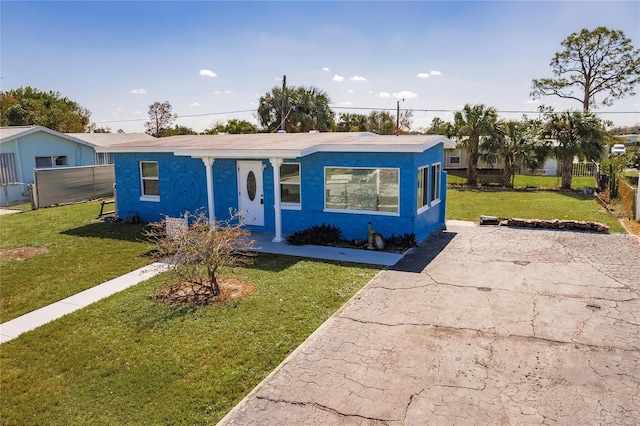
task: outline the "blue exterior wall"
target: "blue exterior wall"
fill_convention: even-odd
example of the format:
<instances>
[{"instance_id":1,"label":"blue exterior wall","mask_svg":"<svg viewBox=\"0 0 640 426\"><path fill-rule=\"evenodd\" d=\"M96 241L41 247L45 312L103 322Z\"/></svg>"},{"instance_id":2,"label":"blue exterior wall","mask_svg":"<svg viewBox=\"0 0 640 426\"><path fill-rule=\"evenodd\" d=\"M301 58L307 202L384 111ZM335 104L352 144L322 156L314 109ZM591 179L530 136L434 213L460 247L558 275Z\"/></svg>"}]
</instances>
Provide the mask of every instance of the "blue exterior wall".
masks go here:
<instances>
[{"instance_id":1,"label":"blue exterior wall","mask_svg":"<svg viewBox=\"0 0 640 426\"><path fill-rule=\"evenodd\" d=\"M375 231L386 237L414 232L419 240L425 237L435 229L444 226L444 215L446 187L446 174L440 179L445 184L441 188L441 202L417 216L417 175L419 167L443 161L443 152L441 146L419 154L411 153L317 153L295 160L300 163L301 179L301 210L282 210L283 235L306 228L312 225L325 223L340 226L344 238L366 240L369 222ZM400 215L381 215L373 213L351 212L324 212L324 169L328 167L400 168Z\"/></svg>"},{"instance_id":2,"label":"blue exterior wall","mask_svg":"<svg viewBox=\"0 0 640 426\"><path fill-rule=\"evenodd\" d=\"M121 218L137 215L142 221L153 222L163 220L165 215L175 217L182 216L186 210L194 214L199 208L207 206L206 174L204 163L199 159L175 156L170 153L114 153L116 189L116 215ZM158 161L159 174L159 185L160 197L159 201L140 201L141 191L140 161Z\"/></svg>"},{"instance_id":3,"label":"blue exterior wall","mask_svg":"<svg viewBox=\"0 0 640 426\"><path fill-rule=\"evenodd\" d=\"M417 168L436 163L443 165L443 153L442 144L422 153L317 153L297 159L284 160L300 164L301 210L282 210L282 236L318 224L329 224L339 226L345 239L367 240L368 222L375 231L386 237L414 232L419 241L434 230L444 226L446 198L446 172L441 175L441 201L418 215L417 210ZM114 155L117 190L117 217L138 215L141 220L149 222L162 220L165 215L176 217L187 211L192 213L200 209L206 212L207 198L205 166L202 160L178 156L168 153L118 153ZM384 215L354 211L346 212L324 212L324 171L326 167L398 168L400 172L400 214ZM213 164L215 215L220 220L226 220L231 212L238 209L237 159L216 159ZM260 232L275 232L275 222L273 167L267 159L242 159L242 161L261 161L264 167L263 175L265 227L248 226L253 230ZM141 189L139 166L139 161L158 161L159 172L160 202L140 201Z\"/></svg>"}]
</instances>

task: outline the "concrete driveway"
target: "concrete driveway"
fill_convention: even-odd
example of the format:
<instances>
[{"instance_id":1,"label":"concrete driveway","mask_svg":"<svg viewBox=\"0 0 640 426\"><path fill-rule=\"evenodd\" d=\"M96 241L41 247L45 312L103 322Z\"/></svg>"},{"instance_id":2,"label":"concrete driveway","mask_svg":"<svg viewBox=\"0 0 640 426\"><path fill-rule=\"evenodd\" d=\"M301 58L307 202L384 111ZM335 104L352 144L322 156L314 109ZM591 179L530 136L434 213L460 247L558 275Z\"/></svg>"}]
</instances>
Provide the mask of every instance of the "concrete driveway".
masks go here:
<instances>
[{"instance_id":1,"label":"concrete driveway","mask_svg":"<svg viewBox=\"0 0 640 426\"><path fill-rule=\"evenodd\" d=\"M363 425L482 424L640 424L640 244L631 236L469 226L458 224L440 232L390 270L381 272L319 329L219 423L239 425L301 425L338 424Z\"/></svg>"}]
</instances>

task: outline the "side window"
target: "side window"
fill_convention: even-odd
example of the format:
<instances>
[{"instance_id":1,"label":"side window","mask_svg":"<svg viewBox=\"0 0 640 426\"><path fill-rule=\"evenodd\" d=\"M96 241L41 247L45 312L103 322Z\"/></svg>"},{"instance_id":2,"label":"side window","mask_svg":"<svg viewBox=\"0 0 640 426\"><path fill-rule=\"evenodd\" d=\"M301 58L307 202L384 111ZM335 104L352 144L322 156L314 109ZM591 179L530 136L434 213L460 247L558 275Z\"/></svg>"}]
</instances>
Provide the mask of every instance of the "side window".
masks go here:
<instances>
[{"instance_id":1,"label":"side window","mask_svg":"<svg viewBox=\"0 0 640 426\"><path fill-rule=\"evenodd\" d=\"M61 155L57 156L36 156L35 158L36 168L46 168L59 167L63 167L68 165L68 159L66 155Z\"/></svg>"},{"instance_id":2,"label":"side window","mask_svg":"<svg viewBox=\"0 0 640 426\"><path fill-rule=\"evenodd\" d=\"M280 180L281 202L284 207L288 206L295 207L299 206L301 202L300 166L298 163L283 163L280 167Z\"/></svg>"},{"instance_id":3,"label":"side window","mask_svg":"<svg viewBox=\"0 0 640 426\"><path fill-rule=\"evenodd\" d=\"M418 169L417 180L417 208L419 211L424 210L428 208L429 200L428 194L429 194L428 187L429 189L429 166L425 166Z\"/></svg>"},{"instance_id":4,"label":"side window","mask_svg":"<svg viewBox=\"0 0 640 426\"><path fill-rule=\"evenodd\" d=\"M141 186L141 199L154 200L158 200L160 195L159 186L159 171L157 162L147 161L142 161L140 164Z\"/></svg>"},{"instance_id":5,"label":"side window","mask_svg":"<svg viewBox=\"0 0 640 426\"><path fill-rule=\"evenodd\" d=\"M431 195L430 200L432 204L440 200L440 188L441 174L440 170L441 166L440 163L431 165Z\"/></svg>"}]
</instances>

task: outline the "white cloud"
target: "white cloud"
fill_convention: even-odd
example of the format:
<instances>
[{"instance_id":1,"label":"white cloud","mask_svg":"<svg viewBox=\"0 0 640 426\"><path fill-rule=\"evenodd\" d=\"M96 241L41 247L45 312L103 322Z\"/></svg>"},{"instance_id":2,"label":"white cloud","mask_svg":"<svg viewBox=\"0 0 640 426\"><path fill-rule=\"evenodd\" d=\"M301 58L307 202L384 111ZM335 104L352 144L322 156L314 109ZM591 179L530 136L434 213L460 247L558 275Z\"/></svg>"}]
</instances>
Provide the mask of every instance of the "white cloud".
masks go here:
<instances>
[{"instance_id":1,"label":"white cloud","mask_svg":"<svg viewBox=\"0 0 640 426\"><path fill-rule=\"evenodd\" d=\"M225 89L224 94L233 94L234 92L230 90L226 90Z\"/></svg>"},{"instance_id":2,"label":"white cloud","mask_svg":"<svg viewBox=\"0 0 640 426\"><path fill-rule=\"evenodd\" d=\"M376 96L382 98L391 98L391 94L387 92L379 92L381 93L377 93Z\"/></svg>"},{"instance_id":3,"label":"white cloud","mask_svg":"<svg viewBox=\"0 0 640 426\"><path fill-rule=\"evenodd\" d=\"M216 95L221 93L221 91L217 90L213 92L215 95L216 93Z\"/></svg>"},{"instance_id":4,"label":"white cloud","mask_svg":"<svg viewBox=\"0 0 640 426\"><path fill-rule=\"evenodd\" d=\"M347 107L352 106L353 106L353 103L351 101L347 101L345 102L341 102L339 105Z\"/></svg>"},{"instance_id":5,"label":"white cloud","mask_svg":"<svg viewBox=\"0 0 640 426\"><path fill-rule=\"evenodd\" d=\"M142 111L135 110L137 111L133 111L132 114L137 115L143 114L140 112Z\"/></svg>"},{"instance_id":6,"label":"white cloud","mask_svg":"<svg viewBox=\"0 0 640 426\"><path fill-rule=\"evenodd\" d=\"M410 91L400 91L402 92L394 93L393 92L393 97L399 99L411 99L416 98L419 96L415 93Z\"/></svg>"},{"instance_id":7,"label":"white cloud","mask_svg":"<svg viewBox=\"0 0 640 426\"><path fill-rule=\"evenodd\" d=\"M435 70L431 70L430 72L421 72L417 74L417 77L422 79L426 79L432 76L440 76L443 74L439 71Z\"/></svg>"},{"instance_id":8,"label":"white cloud","mask_svg":"<svg viewBox=\"0 0 640 426\"><path fill-rule=\"evenodd\" d=\"M364 81L368 80L364 77L358 75L354 75L356 76L350 77L351 82L352 81Z\"/></svg>"},{"instance_id":9,"label":"white cloud","mask_svg":"<svg viewBox=\"0 0 640 426\"><path fill-rule=\"evenodd\" d=\"M201 105L197 102L193 102L195 103L191 103L190 106L193 107L197 107Z\"/></svg>"},{"instance_id":10,"label":"white cloud","mask_svg":"<svg viewBox=\"0 0 640 426\"><path fill-rule=\"evenodd\" d=\"M333 81L340 82L344 81L344 77L339 75L335 74L332 79Z\"/></svg>"},{"instance_id":11,"label":"white cloud","mask_svg":"<svg viewBox=\"0 0 640 426\"><path fill-rule=\"evenodd\" d=\"M213 77L217 77L217 74L211 70L207 69L202 69L199 71L199 75L202 76Z\"/></svg>"},{"instance_id":12,"label":"white cloud","mask_svg":"<svg viewBox=\"0 0 640 426\"><path fill-rule=\"evenodd\" d=\"M354 91L356 90L351 89L347 90L347 92L348 94L352 94L356 92Z\"/></svg>"},{"instance_id":13,"label":"white cloud","mask_svg":"<svg viewBox=\"0 0 640 426\"><path fill-rule=\"evenodd\" d=\"M525 102L525 104L539 104L540 102L540 100L538 99L527 99Z\"/></svg>"},{"instance_id":14,"label":"white cloud","mask_svg":"<svg viewBox=\"0 0 640 426\"><path fill-rule=\"evenodd\" d=\"M133 89L128 93L136 95L141 94L145 94L147 93L145 89L143 88L139 88L141 89Z\"/></svg>"},{"instance_id":15,"label":"white cloud","mask_svg":"<svg viewBox=\"0 0 640 426\"><path fill-rule=\"evenodd\" d=\"M323 67L322 70L326 72L329 72L330 70L330 68L328 67Z\"/></svg>"}]
</instances>

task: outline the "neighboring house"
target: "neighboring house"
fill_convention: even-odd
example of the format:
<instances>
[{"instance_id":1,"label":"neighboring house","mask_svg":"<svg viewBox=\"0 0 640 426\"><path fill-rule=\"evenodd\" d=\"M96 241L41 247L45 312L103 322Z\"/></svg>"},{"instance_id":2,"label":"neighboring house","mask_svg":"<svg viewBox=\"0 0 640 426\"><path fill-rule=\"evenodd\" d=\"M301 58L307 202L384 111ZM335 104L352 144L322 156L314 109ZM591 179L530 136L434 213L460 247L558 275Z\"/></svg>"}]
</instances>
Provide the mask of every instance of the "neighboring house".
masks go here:
<instances>
[{"instance_id":1,"label":"neighboring house","mask_svg":"<svg viewBox=\"0 0 640 426\"><path fill-rule=\"evenodd\" d=\"M104 147L127 142L143 140L153 140L157 138L145 133L65 133L67 135L89 143L95 147ZM113 164L113 160L111 154L107 153L95 153L95 165Z\"/></svg>"},{"instance_id":2,"label":"neighboring house","mask_svg":"<svg viewBox=\"0 0 640 426\"><path fill-rule=\"evenodd\" d=\"M368 236L368 225L385 237L413 232L419 240L445 224L446 174L443 170L444 146L452 147L454 143L442 136L380 136L367 133L315 133L178 136L99 147L96 151L113 154L115 164L117 217L138 216L141 221L151 222L203 210L210 219L226 220L233 211L241 211L246 225L253 231L275 234L274 241L280 242L287 234L323 223L340 227L344 238L366 240Z\"/></svg>"},{"instance_id":3,"label":"neighboring house","mask_svg":"<svg viewBox=\"0 0 640 426\"><path fill-rule=\"evenodd\" d=\"M444 170L467 170L468 158L466 149L456 145L455 148L445 149L445 155ZM558 164L556 158L548 158L545 162L543 166L533 171L528 169L522 169L521 173L526 175L530 174L543 175L549 175L554 176L558 175ZM495 163L491 163L481 160L478 161L478 170L503 170L503 160L499 159Z\"/></svg>"},{"instance_id":4,"label":"neighboring house","mask_svg":"<svg viewBox=\"0 0 640 426\"><path fill-rule=\"evenodd\" d=\"M0 193L0 204L4 205L29 201L29 191L28 184L33 183L34 179L33 170L37 168L51 168L75 166L85 166L94 164L94 146L85 141L73 137L41 126L0 127L0 182L2 186Z\"/></svg>"},{"instance_id":5,"label":"neighboring house","mask_svg":"<svg viewBox=\"0 0 640 426\"><path fill-rule=\"evenodd\" d=\"M128 134L124 133L102 134L76 133L63 133L41 126L11 126L9 127L0 127L0 191L0 205L8 205L29 201L30 197L28 185L34 182L34 169L56 168L80 166L92 166L98 164L112 164L111 158L105 154L95 154L95 146L109 146L113 144L143 139L156 139L151 136L142 133Z\"/></svg>"}]
</instances>

